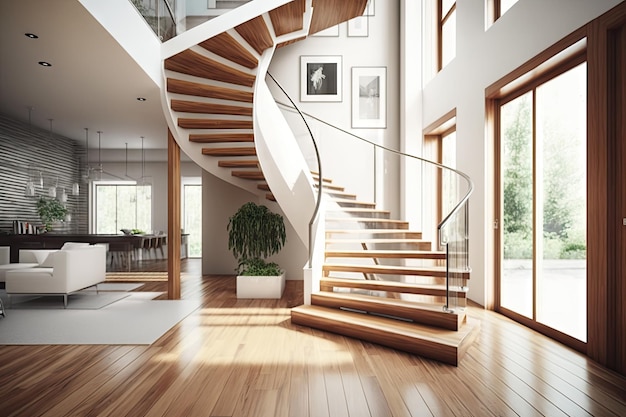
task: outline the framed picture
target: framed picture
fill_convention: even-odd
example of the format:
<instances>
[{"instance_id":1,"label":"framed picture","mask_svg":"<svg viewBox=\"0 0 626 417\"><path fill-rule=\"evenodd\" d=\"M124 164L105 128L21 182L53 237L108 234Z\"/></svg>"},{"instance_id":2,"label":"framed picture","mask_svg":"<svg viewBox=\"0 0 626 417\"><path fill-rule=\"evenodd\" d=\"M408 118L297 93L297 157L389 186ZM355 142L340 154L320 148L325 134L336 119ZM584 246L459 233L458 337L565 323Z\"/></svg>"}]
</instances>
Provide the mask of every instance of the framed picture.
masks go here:
<instances>
[{"instance_id":1,"label":"framed picture","mask_svg":"<svg viewBox=\"0 0 626 417\"><path fill-rule=\"evenodd\" d=\"M375 14L375 0L368 0L368 2L365 9L364 16L374 16Z\"/></svg>"},{"instance_id":2,"label":"framed picture","mask_svg":"<svg viewBox=\"0 0 626 417\"><path fill-rule=\"evenodd\" d=\"M320 31L310 36L317 37L338 37L339 35L339 25L336 25Z\"/></svg>"},{"instance_id":3,"label":"framed picture","mask_svg":"<svg viewBox=\"0 0 626 417\"><path fill-rule=\"evenodd\" d=\"M368 37L368 16L359 16L348 21L347 24L348 27L347 32L348 37Z\"/></svg>"},{"instance_id":4,"label":"framed picture","mask_svg":"<svg viewBox=\"0 0 626 417\"><path fill-rule=\"evenodd\" d=\"M300 101L335 102L342 102L342 56L301 56L300 70L301 80Z\"/></svg>"},{"instance_id":5,"label":"framed picture","mask_svg":"<svg viewBox=\"0 0 626 417\"><path fill-rule=\"evenodd\" d=\"M352 128L386 128L386 67L352 67Z\"/></svg>"}]
</instances>

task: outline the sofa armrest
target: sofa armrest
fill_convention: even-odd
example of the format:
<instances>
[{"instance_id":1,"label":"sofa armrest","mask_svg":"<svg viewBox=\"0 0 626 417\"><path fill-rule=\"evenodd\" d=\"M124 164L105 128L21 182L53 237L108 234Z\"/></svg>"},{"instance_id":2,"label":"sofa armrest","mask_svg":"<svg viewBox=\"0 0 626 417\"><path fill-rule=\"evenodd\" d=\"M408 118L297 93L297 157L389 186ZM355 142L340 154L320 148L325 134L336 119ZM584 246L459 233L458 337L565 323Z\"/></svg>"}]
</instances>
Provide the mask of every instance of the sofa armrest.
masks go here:
<instances>
[{"instance_id":1,"label":"sofa armrest","mask_svg":"<svg viewBox=\"0 0 626 417\"><path fill-rule=\"evenodd\" d=\"M104 281L106 277L106 250L103 246L92 246L84 247L68 250L62 250L57 252L54 257L54 267L53 279L65 280L66 286L65 292L73 292L96 284Z\"/></svg>"}]
</instances>

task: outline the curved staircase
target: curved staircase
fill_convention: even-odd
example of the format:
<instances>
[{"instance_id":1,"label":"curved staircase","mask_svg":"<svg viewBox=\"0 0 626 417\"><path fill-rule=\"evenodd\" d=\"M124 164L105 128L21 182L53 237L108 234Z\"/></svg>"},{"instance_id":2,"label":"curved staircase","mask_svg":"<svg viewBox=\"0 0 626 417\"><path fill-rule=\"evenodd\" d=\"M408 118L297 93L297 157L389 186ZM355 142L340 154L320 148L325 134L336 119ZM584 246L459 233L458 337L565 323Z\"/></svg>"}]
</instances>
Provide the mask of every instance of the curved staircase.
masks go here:
<instances>
[{"instance_id":1,"label":"curved staircase","mask_svg":"<svg viewBox=\"0 0 626 417\"><path fill-rule=\"evenodd\" d=\"M284 165L274 159L273 149L261 127L276 124L276 113L280 113L265 83L266 72L275 49L299 41L309 35L363 14L368 0L272 0L272 4L283 3L259 14L253 14L257 7L268 6L268 2L252 2L240 7L230 20L236 23L222 31L171 54L163 63L165 86L163 100L169 127L175 140L190 158L208 172L234 185L278 203L302 239L310 216L305 212L313 198L313 176L308 170L297 176L290 172L291 178L305 178L306 193L298 194L287 180L279 178ZM432 250L432 243L423 240L420 232L410 230L408 222L391 218L389 211L377 209L374 203L358 201L356 196L324 178L322 185L325 197L332 207L326 214L326 248L320 290L311 296L311 304L294 308L291 322L339 333L414 353L456 365L462 353L475 335L477 326L460 311L442 311L441 304L445 294L445 254ZM466 296L466 286L450 291L463 301ZM193 29L203 31L202 25L221 24L226 20L217 18ZM293 158L293 153L281 149L277 154ZM467 281L469 273L457 270L458 276Z\"/></svg>"}]
</instances>

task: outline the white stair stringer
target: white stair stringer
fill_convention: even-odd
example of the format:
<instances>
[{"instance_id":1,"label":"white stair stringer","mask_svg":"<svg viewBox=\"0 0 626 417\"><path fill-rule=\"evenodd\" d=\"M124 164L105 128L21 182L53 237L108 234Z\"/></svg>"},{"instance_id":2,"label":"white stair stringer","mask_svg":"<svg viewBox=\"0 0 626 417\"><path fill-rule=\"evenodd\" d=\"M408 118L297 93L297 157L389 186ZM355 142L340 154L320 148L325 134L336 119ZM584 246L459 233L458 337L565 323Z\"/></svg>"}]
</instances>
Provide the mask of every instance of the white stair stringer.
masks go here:
<instances>
[{"instance_id":1,"label":"white stair stringer","mask_svg":"<svg viewBox=\"0 0 626 417\"><path fill-rule=\"evenodd\" d=\"M272 95L263 77L258 76L256 81L254 99L255 103L253 114L255 137L255 144L261 168L276 200L294 228L303 243L308 247L309 225L316 201L316 192L313 187L313 181L310 170L294 135ZM266 72L274 50L268 50L261 59L259 66L259 75Z\"/></svg>"}]
</instances>

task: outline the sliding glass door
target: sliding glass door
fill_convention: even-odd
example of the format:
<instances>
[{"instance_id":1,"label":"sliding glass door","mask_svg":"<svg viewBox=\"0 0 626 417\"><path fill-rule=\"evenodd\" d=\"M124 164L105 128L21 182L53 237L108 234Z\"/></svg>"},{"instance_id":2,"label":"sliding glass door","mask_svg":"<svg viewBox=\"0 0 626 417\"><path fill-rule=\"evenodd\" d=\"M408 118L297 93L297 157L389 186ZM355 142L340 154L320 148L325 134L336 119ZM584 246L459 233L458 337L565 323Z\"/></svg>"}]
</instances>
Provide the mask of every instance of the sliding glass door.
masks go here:
<instances>
[{"instance_id":1,"label":"sliding glass door","mask_svg":"<svg viewBox=\"0 0 626 417\"><path fill-rule=\"evenodd\" d=\"M500 235L499 307L583 341L587 338L586 255L586 148L587 144L586 125L587 103L586 63L582 62L551 78L542 80L501 100L499 110L500 169L499 176L501 194L499 205L500 219L498 227Z\"/></svg>"}]
</instances>

